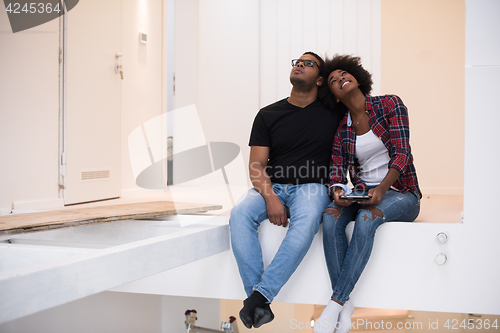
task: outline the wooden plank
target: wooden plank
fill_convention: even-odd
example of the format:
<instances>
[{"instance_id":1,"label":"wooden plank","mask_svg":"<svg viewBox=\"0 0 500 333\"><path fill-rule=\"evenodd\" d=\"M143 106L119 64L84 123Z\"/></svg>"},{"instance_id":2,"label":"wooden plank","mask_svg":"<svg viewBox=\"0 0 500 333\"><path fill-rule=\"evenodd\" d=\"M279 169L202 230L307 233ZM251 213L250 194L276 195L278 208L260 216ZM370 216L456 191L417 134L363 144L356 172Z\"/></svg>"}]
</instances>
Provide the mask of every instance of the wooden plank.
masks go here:
<instances>
[{"instance_id":1,"label":"wooden plank","mask_svg":"<svg viewBox=\"0 0 500 333\"><path fill-rule=\"evenodd\" d=\"M78 208L73 208L32 213L8 215L0 217L0 236L40 231L61 228L79 226L88 224L109 222L114 221L136 219L147 219L162 216L182 214L192 214L221 209L223 207L219 205L188 203L176 203L168 201L157 201L155 202L149 202Z\"/></svg>"}]
</instances>

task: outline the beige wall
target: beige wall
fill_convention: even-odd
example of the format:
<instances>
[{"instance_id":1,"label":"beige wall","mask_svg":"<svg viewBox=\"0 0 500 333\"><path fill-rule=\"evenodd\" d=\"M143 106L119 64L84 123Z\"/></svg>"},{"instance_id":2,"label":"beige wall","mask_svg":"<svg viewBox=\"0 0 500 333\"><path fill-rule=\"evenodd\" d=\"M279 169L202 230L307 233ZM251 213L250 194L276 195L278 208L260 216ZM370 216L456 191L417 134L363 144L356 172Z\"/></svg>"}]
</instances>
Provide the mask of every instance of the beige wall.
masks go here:
<instances>
[{"instance_id":1,"label":"beige wall","mask_svg":"<svg viewBox=\"0 0 500 333\"><path fill-rule=\"evenodd\" d=\"M381 0L382 29L381 50L382 94L395 94L400 96L409 110L412 148L421 188L424 194L462 194L464 174L464 89L465 41L465 0Z\"/></svg>"}]
</instances>

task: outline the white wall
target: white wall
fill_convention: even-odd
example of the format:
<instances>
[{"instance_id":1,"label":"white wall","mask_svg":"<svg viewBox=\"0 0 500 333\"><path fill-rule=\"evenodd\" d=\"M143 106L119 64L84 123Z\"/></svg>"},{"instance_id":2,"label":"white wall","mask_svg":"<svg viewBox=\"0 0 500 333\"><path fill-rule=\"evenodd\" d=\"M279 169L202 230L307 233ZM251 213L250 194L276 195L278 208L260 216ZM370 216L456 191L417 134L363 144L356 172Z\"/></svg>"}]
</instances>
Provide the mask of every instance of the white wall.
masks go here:
<instances>
[{"instance_id":1,"label":"white wall","mask_svg":"<svg viewBox=\"0 0 500 333\"><path fill-rule=\"evenodd\" d=\"M268 0L260 2L260 59L253 62L256 67L260 66L260 108L288 96L292 87L289 81L291 67L290 60L301 56L304 52L311 51L323 57L337 54L353 54L361 57L363 64L373 75L374 86L372 91L377 95L380 91L380 19L380 0L360 0L356 1L348 0L310 0L306 1L302 0Z\"/></svg>"},{"instance_id":2,"label":"white wall","mask_svg":"<svg viewBox=\"0 0 500 333\"><path fill-rule=\"evenodd\" d=\"M230 317L220 313L221 303L220 299L167 296L109 292L104 292L15 320L0 325L0 332L7 333L68 333L92 332L99 333L176 333L185 331L185 310L194 309L198 312L196 326L219 329L222 321L228 321ZM237 316L233 310L232 315Z\"/></svg>"},{"instance_id":3,"label":"white wall","mask_svg":"<svg viewBox=\"0 0 500 333\"><path fill-rule=\"evenodd\" d=\"M216 329L220 328L221 321L228 321L229 317L220 313L221 301L217 299L188 297L182 297L110 292L103 292L98 294L15 320L0 325L0 332L7 333L86 333L90 332L103 333L176 333L185 331L185 311L189 309L195 309L198 313L196 325L202 327Z\"/></svg>"},{"instance_id":4,"label":"white wall","mask_svg":"<svg viewBox=\"0 0 500 333\"><path fill-rule=\"evenodd\" d=\"M104 292L15 320L0 325L0 331L6 333L69 333L86 333L90 332L101 333L134 333L141 332L145 333L180 332L172 330L163 330L163 316L168 316L170 308L163 309L164 297L152 295L128 294L108 292ZM183 313L176 315L179 321L183 320Z\"/></svg>"},{"instance_id":5,"label":"white wall","mask_svg":"<svg viewBox=\"0 0 500 333\"><path fill-rule=\"evenodd\" d=\"M122 194L129 195L136 193L142 193L135 183L135 179L132 171L128 143L128 136L134 129L149 120L163 113L163 105L167 102L163 100L163 81L163 0L151 1L129 0L122 2L122 36L124 79L122 83L122 96L121 100L122 110L122 161L121 166L122 170ZM139 31L146 32L148 36L148 44L139 43L138 35Z\"/></svg>"},{"instance_id":6,"label":"white wall","mask_svg":"<svg viewBox=\"0 0 500 333\"><path fill-rule=\"evenodd\" d=\"M174 44L175 60L175 86L174 109L180 108L194 104L196 105L198 101L198 63L199 59L198 48L198 37L199 25L198 18L199 14L198 5L198 0L184 0L180 1L175 1L175 39Z\"/></svg>"},{"instance_id":7,"label":"white wall","mask_svg":"<svg viewBox=\"0 0 500 333\"><path fill-rule=\"evenodd\" d=\"M207 141L223 141L236 143L241 147L244 158L248 156L248 140L250 128L253 118L259 107L259 75L258 71L259 47L259 5L257 1L247 0L240 1L224 0L212 0L210 1L199 1L198 31L198 110L200 118Z\"/></svg>"},{"instance_id":8,"label":"white wall","mask_svg":"<svg viewBox=\"0 0 500 333\"><path fill-rule=\"evenodd\" d=\"M206 1L191 0L176 2L176 76L175 107L179 108L191 104L196 104L205 136L207 141L224 141L239 144L244 158L248 162L249 149L248 142L251 128L255 115L261 107L289 96L291 85L289 81L291 59L300 57L305 51L312 51L322 55L346 52L360 55L366 65L374 74L374 91L380 91L380 1L361 0L356 2L344 0L335 1L321 0L308 1L300 0L232 1L226 0ZM349 29L343 28L344 24L349 24Z\"/></svg>"},{"instance_id":9,"label":"white wall","mask_svg":"<svg viewBox=\"0 0 500 333\"><path fill-rule=\"evenodd\" d=\"M55 20L13 35L2 3L0 13L0 155L5 163L0 163L0 213L10 213L14 202L17 209L41 209L62 206L64 201L59 198L58 181L59 141L59 20ZM162 0L150 1L131 0L122 2L122 36L124 76L122 83L122 157L121 166L122 170L121 187L124 194L134 193L138 188L132 173L127 138L132 130L146 121L162 113L162 56L163 29L162 24ZM138 40L139 31L148 32L148 44L140 44Z\"/></svg>"},{"instance_id":10,"label":"white wall","mask_svg":"<svg viewBox=\"0 0 500 333\"><path fill-rule=\"evenodd\" d=\"M59 77L58 69L59 45L59 20L55 20L13 35L3 3L0 6L0 157L0 214L10 213L13 203L31 201L36 207L55 206L63 204L59 198L58 187Z\"/></svg>"}]
</instances>

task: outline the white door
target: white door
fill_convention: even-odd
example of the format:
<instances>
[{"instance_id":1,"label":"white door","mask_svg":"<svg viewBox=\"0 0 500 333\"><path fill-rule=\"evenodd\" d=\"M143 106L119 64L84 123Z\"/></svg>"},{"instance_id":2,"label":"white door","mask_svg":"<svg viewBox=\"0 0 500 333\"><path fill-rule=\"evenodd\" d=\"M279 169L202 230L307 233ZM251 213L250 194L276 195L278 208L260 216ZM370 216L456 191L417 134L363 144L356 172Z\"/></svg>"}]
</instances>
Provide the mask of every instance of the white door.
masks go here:
<instances>
[{"instance_id":1,"label":"white door","mask_svg":"<svg viewBox=\"0 0 500 333\"><path fill-rule=\"evenodd\" d=\"M67 13L66 58L66 89L64 134L65 138L63 161L66 165L63 171L65 204L70 204L119 197L121 189L120 156L121 107L120 103L121 77L115 70L115 63L121 64L121 58L116 56L121 50L121 0L86 0L79 2L77 6Z\"/></svg>"}]
</instances>

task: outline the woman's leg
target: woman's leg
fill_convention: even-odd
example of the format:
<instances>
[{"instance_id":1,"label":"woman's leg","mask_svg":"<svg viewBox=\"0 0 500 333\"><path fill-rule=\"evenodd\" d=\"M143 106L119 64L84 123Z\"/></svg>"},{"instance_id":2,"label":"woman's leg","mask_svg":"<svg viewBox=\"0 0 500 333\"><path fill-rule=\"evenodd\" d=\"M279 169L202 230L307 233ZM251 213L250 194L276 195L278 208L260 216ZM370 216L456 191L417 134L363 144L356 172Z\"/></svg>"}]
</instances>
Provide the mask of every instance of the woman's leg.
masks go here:
<instances>
[{"instance_id":1,"label":"woman's leg","mask_svg":"<svg viewBox=\"0 0 500 333\"><path fill-rule=\"evenodd\" d=\"M345 231L347 225L354 219L359 208L359 204L355 203L347 207L343 207L337 206L332 202L323 214L323 241L326 261L332 286L335 289L343 264L348 247L347 237ZM320 317L315 323L314 328L315 333L328 333L333 332L339 318L339 314L349 312L348 317L350 317L354 308L350 302L343 306L332 300L331 299Z\"/></svg>"},{"instance_id":2,"label":"woman's leg","mask_svg":"<svg viewBox=\"0 0 500 333\"><path fill-rule=\"evenodd\" d=\"M384 222L396 221L409 222L413 221L418 215L420 207L420 199L411 192L403 193L390 189L384 196L378 206L366 206L362 205L356 216L353 234L345 256L341 272L333 292L332 297L344 304L348 299L350 294L359 278L367 263L372 251L376 229Z\"/></svg>"},{"instance_id":3,"label":"woman's leg","mask_svg":"<svg viewBox=\"0 0 500 333\"><path fill-rule=\"evenodd\" d=\"M314 332L333 332L332 325L333 317L338 316L338 321L336 333L350 332L350 317L354 310L354 306L348 301L349 295L354 287L368 261L373 245L374 237L377 227L385 222L394 221L403 221L410 222L414 220L418 215L420 207L420 200L412 193L401 193L391 189L386 194L379 205L375 206L368 206L360 205L361 209L357 212L354 229L351 241L343 258L338 254L342 252L344 239L340 239L340 234L337 229L335 241L340 240L341 242L337 244L337 265L334 260L329 264L340 266L341 270L336 283L332 297L335 301L331 301L318 321L322 320L327 329L315 329ZM338 307L336 301L341 302L345 307ZM346 226L348 222L342 221ZM336 313L340 311L340 316ZM336 270L332 271L335 275ZM325 233L325 242L327 237ZM339 224L338 229L342 226Z\"/></svg>"},{"instance_id":4,"label":"woman's leg","mask_svg":"<svg viewBox=\"0 0 500 333\"><path fill-rule=\"evenodd\" d=\"M411 222L416 219L420 210L420 199L411 192L402 193L391 189L384 196L381 202L376 206L366 206L362 205L356 217L351 240L347 251L339 278L333 292L332 297L344 304L349 298L349 296L365 267L371 254L376 230L382 223L393 221Z\"/></svg>"},{"instance_id":5,"label":"woman's leg","mask_svg":"<svg viewBox=\"0 0 500 333\"><path fill-rule=\"evenodd\" d=\"M348 247L348 242L345 230L348 224L353 221L360 207L359 204L355 203L347 207L336 206L334 202L332 202L325 211L323 215L323 243L326 262L333 290L337 283Z\"/></svg>"}]
</instances>

